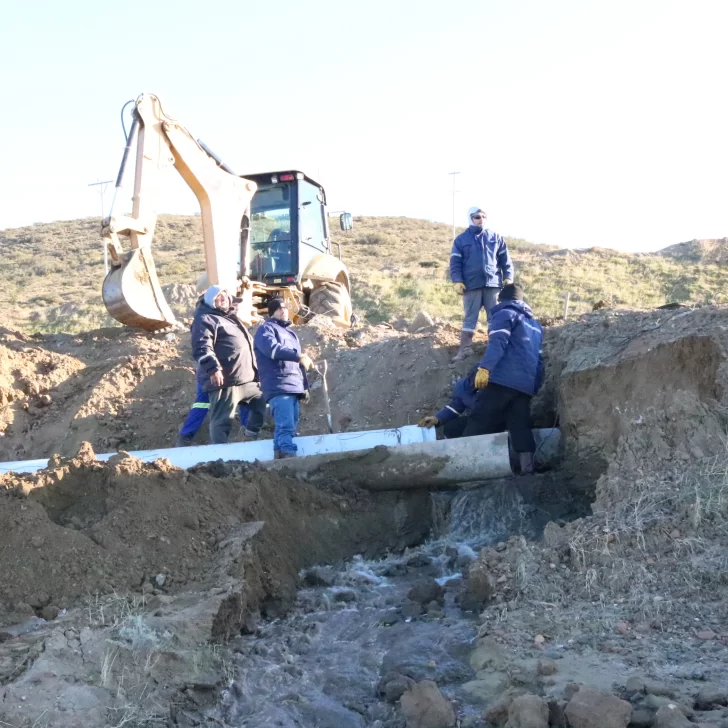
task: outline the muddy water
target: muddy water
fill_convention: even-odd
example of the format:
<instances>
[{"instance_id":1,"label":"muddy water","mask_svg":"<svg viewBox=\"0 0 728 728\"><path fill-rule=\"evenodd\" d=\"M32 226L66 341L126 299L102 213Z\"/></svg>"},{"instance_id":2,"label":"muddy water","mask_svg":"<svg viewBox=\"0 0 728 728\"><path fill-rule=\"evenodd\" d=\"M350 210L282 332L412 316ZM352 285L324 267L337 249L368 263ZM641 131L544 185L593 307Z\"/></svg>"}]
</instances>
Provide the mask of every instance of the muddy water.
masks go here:
<instances>
[{"instance_id":1,"label":"muddy water","mask_svg":"<svg viewBox=\"0 0 728 728\"><path fill-rule=\"evenodd\" d=\"M393 728L404 725L390 693L390 703L383 693L387 673L402 673L417 680L434 679L445 695L454 701L463 725L479 726L483 707L461 687L475 676L469 662L478 626L475 615L461 612L455 603L462 584L462 574L481 546L495 543L517 532L537 538L547 521L568 513L537 505L529 505L512 481L498 486L433 497L433 509L445 515L442 533L418 548L377 561L354 560L346 565L309 570L301 579L318 585L301 588L295 610L287 618L262 624L254 636L240 637L234 645L236 676L215 713L230 726L265 728ZM445 590L443 603L422 606L423 613L407 595L412 588L435 579Z\"/></svg>"}]
</instances>

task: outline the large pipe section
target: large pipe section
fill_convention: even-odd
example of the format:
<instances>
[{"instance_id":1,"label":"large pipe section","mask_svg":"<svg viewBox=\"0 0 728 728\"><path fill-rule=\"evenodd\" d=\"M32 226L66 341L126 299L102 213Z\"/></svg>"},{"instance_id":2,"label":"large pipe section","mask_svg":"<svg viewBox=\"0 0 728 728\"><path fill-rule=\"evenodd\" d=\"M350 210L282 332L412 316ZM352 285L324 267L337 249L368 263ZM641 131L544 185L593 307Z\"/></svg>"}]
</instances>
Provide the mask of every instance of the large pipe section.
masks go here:
<instances>
[{"instance_id":1,"label":"large pipe section","mask_svg":"<svg viewBox=\"0 0 728 728\"><path fill-rule=\"evenodd\" d=\"M186 469L199 464L218 460L258 462L267 468L289 472L299 478L313 483L335 480L375 491L380 490L451 487L456 485L508 477L512 472L507 433L436 441L434 430L409 426L397 429L333 434L296 438L300 455L293 459L274 461L272 440L130 452L147 463L165 457L175 466ZM536 461L543 465L554 463L558 459L561 443L560 430L554 429L534 430L537 444ZM0 472L31 473L46 467L48 460L35 460L0 463ZM116 453L96 455L99 461L106 461Z\"/></svg>"}]
</instances>

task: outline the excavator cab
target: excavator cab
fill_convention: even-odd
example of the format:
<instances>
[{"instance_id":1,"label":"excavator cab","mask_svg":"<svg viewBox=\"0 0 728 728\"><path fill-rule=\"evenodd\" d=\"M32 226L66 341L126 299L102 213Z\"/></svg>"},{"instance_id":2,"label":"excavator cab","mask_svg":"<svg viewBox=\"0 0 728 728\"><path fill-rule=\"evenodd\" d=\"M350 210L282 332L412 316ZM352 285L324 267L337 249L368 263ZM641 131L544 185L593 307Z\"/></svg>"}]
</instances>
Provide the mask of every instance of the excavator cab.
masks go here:
<instances>
[{"instance_id":1,"label":"excavator cab","mask_svg":"<svg viewBox=\"0 0 728 728\"><path fill-rule=\"evenodd\" d=\"M245 174L244 178L255 183L258 189L252 200L250 214L249 277L266 286L266 293L257 300L261 311L269 298L281 295L294 302L294 317L305 320L309 313L324 313L343 326L351 326L350 286L348 272L341 261L340 248L336 257L332 252L325 192L321 185L300 171L292 170L257 174ZM342 230L350 230L352 226L351 215L343 212L339 220Z\"/></svg>"},{"instance_id":2,"label":"excavator cab","mask_svg":"<svg viewBox=\"0 0 728 728\"><path fill-rule=\"evenodd\" d=\"M180 123L166 114L158 97L144 93L133 101L132 120L117 180L114 202L122 185L126 165L136 140L136 166L131 215L114 215L114 203L108 218L102 220L102 234L112 263L101 290L108 312L121 323L153 331L175 325L174 315L164 297L156 274L151 247L157 219L158 194L164 168L174 167L194 193L200 203L205 261L205 285L217 284L242 297L237 318L249 325L264 315L268 299L277 296L285 298L295 321L307 320L312 314L327 314L338 326L349 327L352 323L349 274L339 255L332 255L324 187L297 170L240 177ZM352 229L351 215L344 213L339 219L343 230Z\"/></svg>"}]
</instances>

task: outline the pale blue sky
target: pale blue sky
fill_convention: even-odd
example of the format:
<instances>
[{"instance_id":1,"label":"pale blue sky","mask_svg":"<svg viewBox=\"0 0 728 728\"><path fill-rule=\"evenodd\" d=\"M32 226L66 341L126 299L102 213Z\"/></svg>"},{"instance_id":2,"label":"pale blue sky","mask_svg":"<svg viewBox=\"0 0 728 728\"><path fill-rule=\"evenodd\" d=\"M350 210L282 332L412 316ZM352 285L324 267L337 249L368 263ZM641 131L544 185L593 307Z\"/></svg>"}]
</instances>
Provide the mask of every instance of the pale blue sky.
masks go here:
<instances>
[{"instance_id":1,"label":"pale blue sky","mask_svg":"<svg viewBox=\"0 0 728 728\"><path fill-rule=\"evenodd\" d=\"M122 103L144 91L158 93L166 109L225 158L239 173L296 166L323 180L333 207L364 215L400 215L451 222L451 171L459 171L457 202L458 224L471 204L487 208L493 230L538 242L570 246L595 245L645 251L693 238L728 236L728 140L725 43L728 3L723 0L449 0L337 2L326 0L241 0L101 3L96 1L41 2L6 0L0 32L0 79L3 92L0 173L0 228L99 214L98 196L86 184L115 177L123 145L119 114ZM171 175L160 212L193 212L197 203L181 182Z\"/></svg>"}]
</instances>

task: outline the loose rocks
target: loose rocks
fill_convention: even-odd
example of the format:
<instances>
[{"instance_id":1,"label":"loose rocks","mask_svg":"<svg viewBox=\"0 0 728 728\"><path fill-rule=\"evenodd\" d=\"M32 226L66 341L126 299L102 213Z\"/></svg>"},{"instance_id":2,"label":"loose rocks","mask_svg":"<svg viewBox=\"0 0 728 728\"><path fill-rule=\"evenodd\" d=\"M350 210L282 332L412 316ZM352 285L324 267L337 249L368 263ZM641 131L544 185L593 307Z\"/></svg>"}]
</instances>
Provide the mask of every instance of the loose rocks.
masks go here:
<instances>
[{"instance_id":1,"label":"loose rocks","mask_svg":"<svg viewBox=\"0 0 728 728\"><path fill-rule=\"evenodd\" d=\"M568 703L565 713L572 728L626 728L630 720L632 709L631 704L612 695L600 692L587 687L581 687Z\"/></svg>"},{"instance_id":2,"label":"loose rocks","mask_svg":"<svg viewBox=\"0 0 728 728\"><path fill-rule=\"evenodd\" d=\"M456 718L454 710L449 701L444 698L435 682L424 680L413 685L405 691L400 700L400 708L406 720L407 728L453 728L456 724Z\"/></svg>"}]
</instances>

